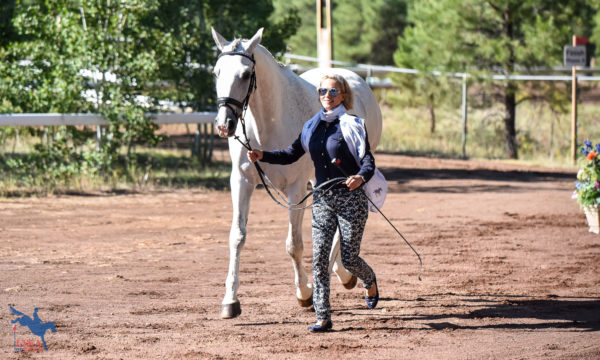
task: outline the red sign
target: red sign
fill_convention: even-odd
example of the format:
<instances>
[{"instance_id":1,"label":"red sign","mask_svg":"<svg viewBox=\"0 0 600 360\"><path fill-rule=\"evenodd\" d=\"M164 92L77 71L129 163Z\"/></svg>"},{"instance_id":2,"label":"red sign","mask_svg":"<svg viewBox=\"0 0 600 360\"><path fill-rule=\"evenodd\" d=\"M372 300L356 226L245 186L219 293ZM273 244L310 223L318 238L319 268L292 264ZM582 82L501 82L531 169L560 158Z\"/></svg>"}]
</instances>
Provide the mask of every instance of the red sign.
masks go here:
<instances>
[{"instance_id":1,"label":"red sign","mask_svg":"<svg viewBox=\"0 0 600 360\"><path fill-rule=\"evenodd\" d=\"M579 45L583 45L584 44L589 43L589 39L581 37L579 37L575 36L575 46Z\"/></svg>"}]
</instances>

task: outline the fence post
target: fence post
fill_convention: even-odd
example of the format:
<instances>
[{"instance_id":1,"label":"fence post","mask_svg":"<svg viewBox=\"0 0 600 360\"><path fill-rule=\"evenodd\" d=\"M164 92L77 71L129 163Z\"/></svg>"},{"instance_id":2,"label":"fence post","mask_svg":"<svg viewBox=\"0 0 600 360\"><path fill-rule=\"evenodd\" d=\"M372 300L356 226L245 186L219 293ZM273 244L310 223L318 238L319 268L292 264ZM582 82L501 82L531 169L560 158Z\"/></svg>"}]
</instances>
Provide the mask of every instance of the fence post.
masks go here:
<instances>
[{"instance_id":1,"label":"fence post","mask_svg":"<svg viewBox=\"0 0 600 360\"><path fill-rule=\"evenodd\" d=\"M462 126L462 157L466 159L466 151L467 129L467 74L465 73L462 77Z\"/></svg>"},{"instance_id":2,"label":"fence post","mask_svg":"<svg viewBox=\"0 0 600 360\"><path fill-rule=\"evenodd\" d=\"M577 76L576 67L572 65L572 112L571 125L572 129L571 134L571 159L573 164L576 164L577 152ZM573 46L577 46L577 37L573 34Z\"/></svg>"},{"instance_id":3,"label":"fence post","mask_svg":"<svg viewBox=\"0 0 600 360\"><path fill-rule=\"evenodd\" d=\"M199 153L199 149L200 143L199 145L200 140L200 136L201 124L197 124L197 127L195 132L194 133L194 140L192 145L191 152L192 157L198 157Z\"/></svg>"},{"instance_id":4,"label":"fence post","mask_svg":"<svg viewBox=\"0 0 600 360\"><path fill-rule=\"evenodd\" d=\"M101 125L96 125L96 151L100 151L102 143L102 135L101 130L102 132Z\"/></svg>"}]
</instances>

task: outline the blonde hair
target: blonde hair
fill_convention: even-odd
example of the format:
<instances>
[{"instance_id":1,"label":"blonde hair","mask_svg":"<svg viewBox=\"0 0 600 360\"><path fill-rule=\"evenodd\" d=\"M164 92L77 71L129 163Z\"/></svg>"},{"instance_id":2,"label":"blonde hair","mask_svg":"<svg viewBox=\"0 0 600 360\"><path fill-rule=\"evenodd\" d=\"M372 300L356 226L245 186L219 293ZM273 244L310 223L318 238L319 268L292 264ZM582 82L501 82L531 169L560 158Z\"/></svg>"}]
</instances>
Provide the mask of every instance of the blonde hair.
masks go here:
<instances>
[{"instance_id":1,"label":"blonde hair","mask_svg":"<svg viewBox=\"0 0 600 360\"><path fill-rule=\"evenodd\" d=\"M345 100L344 98L343 102L344 106L348 110L352 109L353 105L353 96L352 91L347 81L343 76L336 74L328 74L323 76L320 81L320 86L326 79L331 79L336 82L336 86L340 86L340 92L346 94Z\"/></svg>"}]
</instances>

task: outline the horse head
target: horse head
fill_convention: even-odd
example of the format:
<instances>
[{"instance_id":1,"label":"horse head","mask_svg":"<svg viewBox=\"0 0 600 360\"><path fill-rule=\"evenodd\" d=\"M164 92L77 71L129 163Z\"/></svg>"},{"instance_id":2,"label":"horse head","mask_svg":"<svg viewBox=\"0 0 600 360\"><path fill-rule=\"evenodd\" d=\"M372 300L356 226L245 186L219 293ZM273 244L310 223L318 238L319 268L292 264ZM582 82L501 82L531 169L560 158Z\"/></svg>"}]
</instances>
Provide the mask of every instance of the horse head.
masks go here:
<instances>
[{"instance_id":1,"label":"horse head","mask_svg":"<svg viewBox=\"0 0 600 360\"><path fill-rule=\"evenodd\" d=\"M263 29L259 29L255 35L249 40L236 39L230 42L225 39L211 27L214 41L221 52L214 67L214 72L218 105L219 107L216 122L219 137L230 137L234 135L239 120L248 104L250 96L256 85L255 70L254 50L261 41Z\"/></svg>"}]
</instances>

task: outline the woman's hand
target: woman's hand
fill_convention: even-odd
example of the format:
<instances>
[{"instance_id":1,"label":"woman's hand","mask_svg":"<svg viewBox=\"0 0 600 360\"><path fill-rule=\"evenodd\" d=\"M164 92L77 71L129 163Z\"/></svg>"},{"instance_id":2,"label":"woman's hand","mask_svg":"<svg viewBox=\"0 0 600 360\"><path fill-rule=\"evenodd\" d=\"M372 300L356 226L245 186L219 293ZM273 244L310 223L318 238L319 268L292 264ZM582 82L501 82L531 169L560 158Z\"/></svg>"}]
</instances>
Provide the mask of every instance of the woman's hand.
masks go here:
<instances>
[{"instance_id":1,"label":"woman's hand","mask_svg":"<svg viewBox=\"0 0 600 360\"><path fill-rule=\"evenodd\" d=\"M248 159L253 163L257 161L257 160L261 160L263 157L263 151L259 150L253 150L247 152Z\"/></svg>"},{"instance_id":2,"label":"woman's hand","mask_svg":"<svg viewBox=\"0 0 600 360\"><path fill-rule=\"evenodd\" d=\"M360 175L355 175L348 177L345 183L349 188L351 192L352 191L356 189L362 185L364 181L363 182L363 177Z\"/></svg>"}]
</instances>

